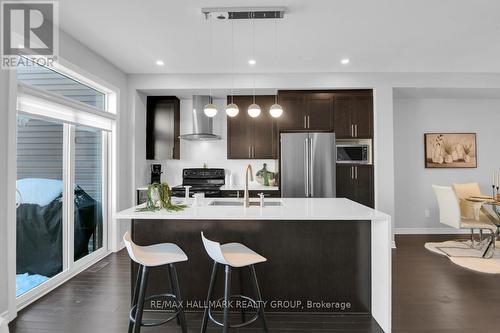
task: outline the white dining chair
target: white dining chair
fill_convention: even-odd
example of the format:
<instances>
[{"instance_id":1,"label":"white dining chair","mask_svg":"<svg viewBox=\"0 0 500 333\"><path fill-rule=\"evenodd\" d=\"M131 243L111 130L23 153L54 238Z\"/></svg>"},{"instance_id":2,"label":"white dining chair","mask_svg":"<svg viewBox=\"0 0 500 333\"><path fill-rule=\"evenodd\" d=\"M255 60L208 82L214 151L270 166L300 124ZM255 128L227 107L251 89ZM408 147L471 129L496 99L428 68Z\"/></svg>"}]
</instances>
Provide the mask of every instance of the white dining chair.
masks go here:
<instances>
[{"instance_id":1,"label":"white dining chair","mask_svg":"<svg viewBox=\"0 0 500 333\"><path fill-rule=\"evenodd\" d=\"M442 186L432 185L434 191L438 202L439 210L439 219L440 223L447 225L456 229L472 229L474 228L482 230L488 230L491 234L491 238L490 243L493 247L493 255L495 248L495 236L496 228L494 224L461 217L460 205L458 198L452 187L448 186ZM483 257L487 255L488 250L490 247L489 245L484 252Z\"/></svg>"},{"instance_id":2,"label":"white dining chair","mask_svg":"<svg viewBox=\"0 0 500 333\"><path fill-rule=\"evenodd\" d=\"M482 196L480 187L478 183L454 183L453 188L459 200L461 213L462 218L471 219L482 222L487 223L498 223L497 218L492 215L488 210L484 208L482 202L472 202L467 200L467 198L475 196ZM474 227L471 231L471 238L472 246L474 246L475 239L474 238L474 229L478 229ZM481 245L483 237L482 234L482 229L479 229L479 245Z\"/></svg>"}]
</instances>

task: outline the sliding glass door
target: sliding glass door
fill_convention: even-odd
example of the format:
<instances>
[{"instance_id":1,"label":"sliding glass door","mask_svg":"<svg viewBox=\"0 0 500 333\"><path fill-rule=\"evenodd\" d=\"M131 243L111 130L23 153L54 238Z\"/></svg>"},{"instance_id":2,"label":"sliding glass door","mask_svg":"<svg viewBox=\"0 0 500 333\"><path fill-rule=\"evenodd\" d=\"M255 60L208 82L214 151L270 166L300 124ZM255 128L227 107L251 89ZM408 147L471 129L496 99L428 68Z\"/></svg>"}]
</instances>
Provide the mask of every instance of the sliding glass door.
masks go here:
<instances>
[{"instance_id":1,"label":"sliding glass door","mask_svg":"<svg viewBox=\"0 0 500 333\"><path fill-rule=\"evenodd\" d=\"M46 282L56 275L73 267L78 262L103 248L106 231L106 192L107 131L86 126L69 124L55 120L48 120L24 114L18 114L17 141L17 256L16 293L18 297Z\"/></svg>"},{"instance_id":2,"label":"sliding glass door","mask_svg":"<svg viewBox=\"0 0 500 333\"><path fill-rule=\"evenodd\" d=\"M22 115L18 117L17 138L17 179L16 183L17 193L16 201L17 211L17 240L16 295L20 296L64 270L63 252L64 224L64 199L63 186L64 126L62 122L44 120Z\"/></svg>"},{"instance_id":3,"label":"sliding glass door","mask_svg":"<svg viewBox=\"0 0 500 333\"><path fill-rule=\"evenodd\" d=\"M81 81L52 69L32 64L18 69L17 112L18 121L17 132L17 169L16 192L17 199L16 234L16 293L18 307L23 307L74 275L102 258L108 253L107 236L109 209L109 192L111 181L108 175L110 169L116 116L108 111L110 105L115 112L115 95L109 90L105 93L92 84L88 84L84 77L78 76Z\"/></svg>"},{"instance_id":4,"label":"sliding glass door","mask_svg":"<svg viewBox=\"0 0 500 333\"><path fill-rule=\"evenodd\" d=\"M104 229L103 220L103 186L103 134L101 130L77 125L75 128L74 145L75 159L74 157L75 191L74 240L74 260L76 261L103 247L103 233Z\"/></svg>"}]
</instances>

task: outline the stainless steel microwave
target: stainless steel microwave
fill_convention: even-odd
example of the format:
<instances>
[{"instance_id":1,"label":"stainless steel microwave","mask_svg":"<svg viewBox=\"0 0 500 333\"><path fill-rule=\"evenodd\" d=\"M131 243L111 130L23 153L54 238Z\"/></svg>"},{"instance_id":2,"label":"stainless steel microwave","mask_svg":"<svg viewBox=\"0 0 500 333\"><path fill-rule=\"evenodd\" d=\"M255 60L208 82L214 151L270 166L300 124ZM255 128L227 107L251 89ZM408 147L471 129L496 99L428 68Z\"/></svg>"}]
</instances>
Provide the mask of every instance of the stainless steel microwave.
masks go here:
<instances>
[{"instance_id":1,"label":"stainless steel microwave","mask_svg":"<svg viewBox=\"0 0 500 333\"><path fill-rule=\"evenodd\" d=\"M336 153L337 159L337 163L345 163L366 164L370 164L370 146L367 144L336 144L337 155Z\"/></svg>"}]
</instances>

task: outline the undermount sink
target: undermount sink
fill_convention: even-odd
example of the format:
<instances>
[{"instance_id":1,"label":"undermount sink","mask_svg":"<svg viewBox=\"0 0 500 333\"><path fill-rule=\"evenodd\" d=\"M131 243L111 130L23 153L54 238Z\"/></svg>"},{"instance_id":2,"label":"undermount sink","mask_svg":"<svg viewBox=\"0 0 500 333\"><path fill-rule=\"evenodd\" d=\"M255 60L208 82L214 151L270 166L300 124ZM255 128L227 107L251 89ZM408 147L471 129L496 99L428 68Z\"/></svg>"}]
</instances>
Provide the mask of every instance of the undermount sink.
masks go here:
<instances>
[{"instance_id":1,"label":"undermount sink","mask_svg":"<svg viewBox=\"0 0 500 333\"><path fill-rule=\"evenodd\" d=\"M210 206L243 206L245 202L241 201L213 201L208 204ZM264 203L264 207L269 206L281 206L283 202L279 201L265 201ZM260 206L260 202L256 201L250 201L250 206Z\"/></svg>"}]
</instances>

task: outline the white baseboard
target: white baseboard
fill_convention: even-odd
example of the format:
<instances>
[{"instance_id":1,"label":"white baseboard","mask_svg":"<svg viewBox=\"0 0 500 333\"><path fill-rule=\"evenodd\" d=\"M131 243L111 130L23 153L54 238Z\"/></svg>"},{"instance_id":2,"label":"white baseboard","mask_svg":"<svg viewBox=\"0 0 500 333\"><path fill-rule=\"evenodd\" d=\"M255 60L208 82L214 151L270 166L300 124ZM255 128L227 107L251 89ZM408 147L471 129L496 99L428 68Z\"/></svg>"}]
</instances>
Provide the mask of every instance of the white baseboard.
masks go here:
<instances>
[{"instance_id":1,"label":"white baseboard","mask_svg":"<svg viewBox=\"0 0 500 333\"><path fill-rule=\"evenodd\" d=\"M464 229L444 228L395 228L394 230L394 234L466 234L470 232L470 230L468 229Z\"/></svg>"},{"instance_id":2,"label":"white baseboard","mask_svg":"<svg viewBox=\"0 0 500 333\"><path fill-rule=\"evenodd\" d=\"M7 332L8 332L8 323L10 322L9 313L10 312L6 311L0 314L0 332L4 332L5 327L7 326Z\"/></svg>"},{"instance_id":3,"label":"white baseboard","mask_svg":"<svg viewBox=\"0 0 500 333\"><path fill-rule=\"evenodd\" d=\"M118 242L117 249L114 251L113 252L115 253L120 251L125 248L125 245L123 241L122 240L119 244Z\"/></svg>"}]
</instances>

